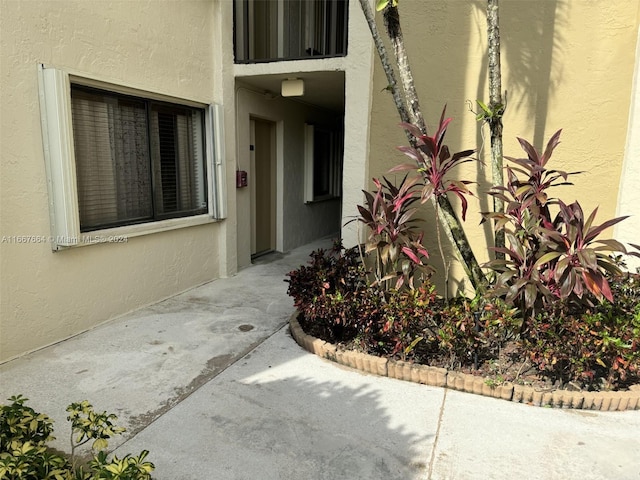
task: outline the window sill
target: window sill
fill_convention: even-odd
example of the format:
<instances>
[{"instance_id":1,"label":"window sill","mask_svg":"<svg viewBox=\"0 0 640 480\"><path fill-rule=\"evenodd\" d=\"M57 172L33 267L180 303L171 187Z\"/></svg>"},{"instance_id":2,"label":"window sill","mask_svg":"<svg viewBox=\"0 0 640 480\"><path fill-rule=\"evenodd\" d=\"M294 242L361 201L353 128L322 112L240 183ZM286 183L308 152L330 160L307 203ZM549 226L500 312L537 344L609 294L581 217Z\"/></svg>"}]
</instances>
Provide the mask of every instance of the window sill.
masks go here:
<instances>
[{"instance_id":1,"label":"window sill","mask_svg":"<svg viewBox=\"0 0 640 480\"><path fill-rule=\"evenodd\" d=\"M323 196L315 197L314 199L310 201L306 201L305 204L310 205L329 201L333 200L337 200L341 198L340 196L332 195L325 195Z\"/></svg>"},{"instance_id":2,"label":"window sill","mask_svg":"<svg viewBox=\"0 0 640 480\"><path fill-rule=\"evenodd\" d=\"M64 250L91 245L107 243L127 243L130 238L168 231L195 226L217 223L220 221L213 218L208 214L194 216L185 218L178 218L113 228L82 232L74 245L68 246L59 246L58 250Z\"/></svg>"}]
</instances>

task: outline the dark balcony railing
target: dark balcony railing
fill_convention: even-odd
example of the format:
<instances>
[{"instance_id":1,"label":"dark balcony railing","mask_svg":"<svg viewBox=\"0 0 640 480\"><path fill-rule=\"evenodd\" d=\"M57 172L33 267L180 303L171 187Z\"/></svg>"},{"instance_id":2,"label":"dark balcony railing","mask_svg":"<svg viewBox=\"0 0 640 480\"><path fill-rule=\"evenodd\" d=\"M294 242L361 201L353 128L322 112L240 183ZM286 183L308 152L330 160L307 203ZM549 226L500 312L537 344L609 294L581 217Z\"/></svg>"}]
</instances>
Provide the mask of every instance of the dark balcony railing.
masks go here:
<instances>
[{"instance_id":1,"label":"dark balcony railing","mask_svg":"<svg viewBox=\"0 0 640 480\"><path fill-rule=\"evenodd\" d=\"M234 46L236 63L247 63L343 56L347 54L348 0L234 0Z\"/></svg>"}]
</instances>

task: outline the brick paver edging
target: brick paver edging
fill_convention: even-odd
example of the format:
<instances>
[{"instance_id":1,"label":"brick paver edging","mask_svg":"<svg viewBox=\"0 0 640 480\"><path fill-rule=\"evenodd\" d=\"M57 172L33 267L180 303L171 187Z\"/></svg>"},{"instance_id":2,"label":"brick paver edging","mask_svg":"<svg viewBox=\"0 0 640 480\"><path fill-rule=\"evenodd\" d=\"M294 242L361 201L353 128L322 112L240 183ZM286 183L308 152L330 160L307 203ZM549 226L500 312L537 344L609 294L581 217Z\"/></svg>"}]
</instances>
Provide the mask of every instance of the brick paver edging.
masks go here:
<instances>
[{"instance_id":1,"label":"brick paver edging","mask_svg":"<svg viewBox=\"0 0 640 480\"><path fill-rule=\"evenodd\" d=\"M298 344L310 352L348 367L373 374L432 386L448 388L470 393L538 406L564 408L609 411L633 410L640 409L640 385L633 385L629 391L609 392L587 392L562 390L550 391L540 391L533 387L507 383L494 387L488 385L483 377L451 371L444 368L432 367L379 357L351 350L344 350L324 341L306 334L299 325L296 312L290 319L290 332Z\"/></svg>"}]
</instances>

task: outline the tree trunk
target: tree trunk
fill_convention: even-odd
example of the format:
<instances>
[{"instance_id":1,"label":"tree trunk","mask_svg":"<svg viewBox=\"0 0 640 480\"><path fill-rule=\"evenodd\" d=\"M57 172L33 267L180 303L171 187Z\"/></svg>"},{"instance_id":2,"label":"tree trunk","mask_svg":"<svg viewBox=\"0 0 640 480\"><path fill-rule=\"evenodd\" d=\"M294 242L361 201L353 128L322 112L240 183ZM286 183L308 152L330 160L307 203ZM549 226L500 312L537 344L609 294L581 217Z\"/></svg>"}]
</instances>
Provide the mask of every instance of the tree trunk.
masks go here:
<instances>
[{"instance_id":1,"label":"tree trunk","mask_svg":"<svg viewBox=\"0 0 640 480\"><path fill-rule=\"evenodd\" d=\"M432 201L439 203L436 207L440 221L451 244L457 257L460 261L462 266L474 289L478 292L484 290L486 283L486 278L472 250L462 225L447 197L443 195L438 197L432 196Z\"/></svg>"},{"instance_id":2,"label":"tree trunk","mask_svg":"<svg viewBox=\"0 0 640 480\"><path fill-rule=\"evenodd\" d=\"M361 6L372 34L373 40L387 77L388 82L394 96L394 102L402 121L416 125L426 134L426 129L405 48L399 21L399 15L396 7L387 6L384 11L386 27L393 46L405 95L409 109L397 90L394 71L389 62L385 47L378 32L373 12L367 0L360 0ZM446 235L453 247L458 258L474 289L478 290L482 289L485 282L485 277L474 255L460 221L447 197L443 196L437 198L431 197ZM411 145L415 147L415 139L409 132L405 130L408 139ZM388 15L389 9L394 11Z\"/></svg>"},{"instance_id":3,"label":"tree trunk","mask_svg":"<svg viewBox=\"0 0 640 480\"><path fill-rule=\"evenodd\" d=\"M368 0L360 0L360 4L368 24L377 51L387 78L388 85L387 87L391 92L393 97L394 103L403 122L411 123L407 110L406 104L397 87L397 83L394 70L389 61L385 46L380 35L375 22L375 17ZM407 137L414 148L416 145L412 135L407 132Z\"/></svg>"},{"instance_id":4,"label":"tree trunk","mask_svg":"<svg viewBox=\"0 0 640 480\"><path fill-rule=\"evenodd\" d=\"M504 108L502 100L499 18L499 0L487 0L488 61L489 85L489 110L493 113L489 120L491 140L491 152L492 180L493 186L503 186L503 151L502 132L503 128L502 119ZM495 246L501 248L505 246L505 234L502 228L495 232ZM493 212L501 212L505 209L501 199L493 197ZM504 254L497 252L496 258L504 258Z\"/></svg>"},{"instance_id":5,"label":"tree trunk","mask_svg":"<svg viewBox=\"0 0 640 480\"><path fill-rule=\"evenodd\" d=\"M426 133L426 127L420 107L418 98L407 54L404 45L404 41L397 7L389 5L383 10L383 15L385 26L393 47L403 88L408 106L408 111L410 119L410 123L419 127L423 134Z\"/></svg>"}]
</instances>

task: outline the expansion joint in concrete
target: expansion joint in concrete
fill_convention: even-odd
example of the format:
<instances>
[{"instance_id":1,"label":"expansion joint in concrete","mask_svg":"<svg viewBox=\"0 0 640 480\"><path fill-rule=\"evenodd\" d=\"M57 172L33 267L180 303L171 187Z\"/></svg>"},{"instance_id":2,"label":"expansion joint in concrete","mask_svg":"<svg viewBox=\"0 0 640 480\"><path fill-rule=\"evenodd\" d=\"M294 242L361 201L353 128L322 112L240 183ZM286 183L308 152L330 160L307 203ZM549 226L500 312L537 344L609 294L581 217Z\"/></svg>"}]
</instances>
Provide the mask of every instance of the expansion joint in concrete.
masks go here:
<instances>
[{"instance_id":1,"label":"expansion joint in concrete","mask_svg":"<svg viewBox=\"0 0 640 480\"><path fill-rule=\"evenodd\" d=\"M443 418L448 389L444 389L444 392L438 418L438 422L435 436L429 463L428 475L427 479L430 480L432 479L432 475L435 459L435 455L438 444L439 436Z\"/></svg>"}]
</instances>

